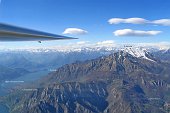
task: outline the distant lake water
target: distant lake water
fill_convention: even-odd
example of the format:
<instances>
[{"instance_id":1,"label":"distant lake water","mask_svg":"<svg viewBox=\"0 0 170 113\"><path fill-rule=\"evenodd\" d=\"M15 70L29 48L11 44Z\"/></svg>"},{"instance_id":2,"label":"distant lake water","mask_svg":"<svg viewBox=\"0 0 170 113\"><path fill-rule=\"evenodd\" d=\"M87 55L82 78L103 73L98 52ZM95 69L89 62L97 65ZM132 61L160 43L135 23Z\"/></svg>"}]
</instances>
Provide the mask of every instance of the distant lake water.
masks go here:
<instances>
[{"instance_id":1,"label":"distant lake water","mask_svg":"<svg viewBox=\"0 0 170 113\"><path fill-rule=\"evenodd\" d=\"M14 81L23 81L28 83L39 79L47 75L50 71L37 71L39 72L31 73L27 74L18 78L13 80ZM9 89L10 87L16 85L14 84L19 84L17 83L8 83L2 82L4 83L0 83L0 96L3 96L8 94L9 93ZM8 107L7 107L4 105L0 103L0 113L9 113L9 111Z\"/></svg>"}]
</instances>

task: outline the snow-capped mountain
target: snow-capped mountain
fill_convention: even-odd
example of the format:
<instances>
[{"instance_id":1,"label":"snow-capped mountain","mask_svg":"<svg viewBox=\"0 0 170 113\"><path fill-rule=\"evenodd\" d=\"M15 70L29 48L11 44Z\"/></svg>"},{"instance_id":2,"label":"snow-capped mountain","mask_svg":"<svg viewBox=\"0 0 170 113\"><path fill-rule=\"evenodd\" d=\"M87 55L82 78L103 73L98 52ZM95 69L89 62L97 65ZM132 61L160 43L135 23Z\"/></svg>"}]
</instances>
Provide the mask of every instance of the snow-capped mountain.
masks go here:
<instances>
[{"instance_id":1,"label":"snow-capped mountain","mask_svg":"<svg viewBox=\"0 0 170 113\"><path fill-rule=\"evenodd\" d=\"M129 46L125 46L125 47L121 49L121 50L130 54L135 57L139 58L143 58L151 61L155 61L149 57L150 55L149 51L151 51L149 49L142 47L137 47Z\"/></svg>"},{"instance_id":2,"label":"snow-capped mountain","mask_svg":"<svg viewBox=\"0 0 170 113\"><path fill-rule=\"evenodd\" d=\"M42 68L42 67L46 69L46 68L51 69L59 67L65 64L72 63L78 61L82 61L94 59L98 57L110 55L111 54L119 51L123 51L128 53L135 57L140 58L146 59L151 61L155 61L151 54L156 53L154 54L158 56L158 58L161 58L158 51L160 50L156 48L145 47L133 46L119 46L115 47L110 45L106 46L80 46L82 47L76 46L77 47L74 46L69 48L67 47L63 48L59 47L47 48L37 48L17 49L8 49L2 50L0 51L0 55L1 59L0 60L0 64L5 66L16 67L20 68L24 66L25 68L30 69ZM162 49L160 53L164 53ZM168 54L166 51L166 56L168 56Z\"/></svg>"},{"instance_id":3,"label":"snow-capped mountain","mask_svg":"<svg viewBox=\"0 0 170 113\"><path fill-rule=\"evenodd\" d=\"M12 93L12 96L8 96L6 99L9 106L12 106L12 111L19 112L31 112L29 113L38 112L55 112L60 113L61 111L66 112L91 112L102 113L106 112L121 113L137 113L142 111L147 113L151 112L158 113L162 112L165 113L166 111L165 104L170 101L169 95L170 76L169 78L170 66L160 62L154 62L141 59L140 57L145 58L149 58L144 53L146 52L141 48L129 47L131 48L124 48L124 52L120 51L110 55L82 62L77 62L70 64L65 65L57 69L44 78L38 82L33 85L36 85L31 87L36 90L29 93L22 90L23 89L30 88L28 87L24 88L24 85L19 91L17 87L17 93ZM76 52L72 55L76 56ZM135 111L131 111L134 107ZM17 105L16 102L16 97L17 99ZM131 56L134 55L135 57Z\"/></svg>"}]
</instances>

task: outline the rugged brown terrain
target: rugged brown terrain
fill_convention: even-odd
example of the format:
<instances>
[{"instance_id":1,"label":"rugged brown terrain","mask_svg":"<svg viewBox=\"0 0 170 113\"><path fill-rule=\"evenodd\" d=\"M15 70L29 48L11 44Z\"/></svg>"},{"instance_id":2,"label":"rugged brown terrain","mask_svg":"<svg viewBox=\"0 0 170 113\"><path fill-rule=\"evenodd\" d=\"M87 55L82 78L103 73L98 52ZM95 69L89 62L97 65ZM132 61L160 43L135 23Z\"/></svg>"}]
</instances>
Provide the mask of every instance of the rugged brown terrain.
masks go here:
<instances>
[{"instance_id":1,"label":"rugged brown terrain","mask_svg":"<svg viewBox=\"0 0 170 113\"><path fill-rule=\"evenodd\" d=\"M168 113L170 110L169 106L170 104L170 64L162 62L158 60L153 59L149 60L141 58L137 58L125 52L121 51L108 56L83 62L78 62L71 64L66 65L49 74L46 78L44 78L31 88L25 87L25 89L19 89L4 98L5 102L7 103L10 108L11 113L73 113L135 113Z\"/></svg>"}]
</instances>

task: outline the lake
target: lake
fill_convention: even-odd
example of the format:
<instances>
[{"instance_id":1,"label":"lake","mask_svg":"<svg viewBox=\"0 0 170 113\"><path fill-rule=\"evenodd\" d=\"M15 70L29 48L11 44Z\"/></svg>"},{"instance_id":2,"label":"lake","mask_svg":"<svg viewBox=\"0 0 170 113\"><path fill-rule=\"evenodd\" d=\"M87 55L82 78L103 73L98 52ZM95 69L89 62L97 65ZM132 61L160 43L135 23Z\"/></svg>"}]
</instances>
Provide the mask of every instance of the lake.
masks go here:
<instances>
[{"instance_id":1,"label":"lake","mask_svg":"<svg viewBox=\"0 0 170 113\"><path fill-rule=\"evenodd\" d=\"M0 83L0 96L4 96L8 94L11 87L13 87L19 84L22 84L22 82L18 83L16 83L16 81L24 81L24 83L27 83L32 82L41 78L44 76L45 76L50 72L48 71L37 71L39 72L30 73L20 77L16 79L11 80L14 81L15 81L14 83L10 82L6 82ZM9 113L9 110L5 105L1 104L0 105L0 113Z\"/></svg>"}]
</instances>

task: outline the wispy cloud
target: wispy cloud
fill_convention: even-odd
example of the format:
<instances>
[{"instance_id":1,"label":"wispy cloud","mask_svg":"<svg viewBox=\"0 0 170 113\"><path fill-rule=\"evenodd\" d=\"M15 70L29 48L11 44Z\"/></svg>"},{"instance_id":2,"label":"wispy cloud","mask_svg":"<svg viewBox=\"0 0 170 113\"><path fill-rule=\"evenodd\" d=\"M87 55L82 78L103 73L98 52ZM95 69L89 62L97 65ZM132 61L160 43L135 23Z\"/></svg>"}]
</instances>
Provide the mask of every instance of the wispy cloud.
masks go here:
<instances>
[{"instance_id":1,"label":"wispy cloud","mask_svg":"<svg viewBox=\"0 0 170 113\"><path fill-rule=\"evenodd\" d=\"M43 49L45 50L48 49L60 51L67 51L78 50L80 51L84 49L93 50L99 50L103 48L107 48L107 50L111 50L116 49L114 50L120 49L124 47L124 45L132 45L134 47L144 47L149 48L166 49L170 49L170 42L159 42L153 43L155 42L151 43L117 43L116 41L112 40L106 40L98 42L82 41L69 44L68 43L64 45L50 46L43 46L45 47L41 46L37 47L33 46L32 47L30 46L26 46L18 48L12 48L9 50L16 50L14 49L21 50L26 50L35 51ZM0 48L0 50L1 50L5 48Z\"/></svg>"},{"instance_id":2,"label":"wispy cloud","mask_svg":"<svg viewBox=\"0 0 170 113\"><path fill-rule=\"evenodd\" d=\"M126 19L122 18L112 18L108 20L109 24L119 24L123 23L134 24L148 24L159 25L166 26L170 26L170 19L165 19L153 20L149 20L142 18L138 18L134 17L136 18L124 18Z\"/></svg>"},{"instance_id":3,"label":"wispy cloud","mask_svg":"<svg viewBox=\"0 0 170 113\"><path fill-rule=\"evenodd\" d=\"M66 51L71 49L75 49L88 48L102 48L102 47L119 49L124 47L124 45L132 45L134 47L142 47L149 48L164 49L170 49L170 42L161 42L145 43L117 43L116 41L112 40L106 40L102 41L93 43L88 41L84 41L87 43L79 44L79 42L69 45L65 46L61 46L61 49L64 49L64 47ZM58 48L57 50L59 50Z\"/></svg>"},{"instance_id":4,"label":"wispy cloud","mask_svg":"<svg viewBox=\"0 0 170 113\"><path fill-rule=\"evenodd\" d=\"M142 37L147 36L154 36L159 34L163 31L145 31L137 30L127 29L123 29L121 30L117 30L113 32L115 36L138 36Z\"/></svg>"},{"instance_id":5,"label":"wispy cloud","mask_svg":"<svg viewBox=\"0 0 170 113\"><path fill-rule=\"evenodd\" d=\"M170 26L170 19L161 19L159 20L155 20L150 23L152 23L157 25Z\"/></svg>"},{"instance_id":6,"label":"wispy cloud","mask_svg":"<svg viewBox=\"0 0 170 113\"><path fill-rule=\"evenodd\" d=\"M71 45L66 45L70 48L80 48L78 49L86 47L90 48L103 47L116 47L117 45L117 43L113 40L106 40L102 41L93 43L89 41L82 41L70 44Z\"/></svg>"},{"instance_id":7,"label":"wispy cloud","mask_svg":"<svg viewBox=\"0 0 170 113\"><path fill-rule=\"evenodd\" d=\"M69 28L65 29L66 30L62 33L64 34L68 34L79 35L81 35L89 33L85 30L77 28Z\"/></svg>"},{"instance_id":8,"label":"wispy cloud","mask_svg":"<svg viewBox=\"0 0 170 113\"><path fill-rule=\"evenodd\" d=\"M107 21L111 24L117 24L124 23L137 24L144 24L148 23L148 20L141 18L129 18L125 19L121 18L112 18Z\"/></svg>"},{"instance_id":9,"label":"wispy cloud","mask_svg":"<svg viewBox=\"0 0 170 113\"><path fill-rule=\"evenodd\" d=\"M89 43L89 41L79 41L81 42L77 42L76 44L81 45Z\"/></svg>"},{"instance_id":10,"label":"wispy cloud","mask_svg":"<svg viewBox=\"0 0 170 113\"><path fill-rule=\"evenodd\" d=\"M106 41L97 42L96 45L103 46L111 46L116 45L116 42L113 40L104 40Z\"/></svg>"},{"instance_id":11,"label":"wispy cloud","mask_svg":"<svg viewBox=\"0 0 170 113\"><path fill-rule=\"evenodd\" d=\"M155 43L138 43L134 45L141 46L151 48L165 49L170 49L170 42L159 42Z\"/></svg>"}]
</instances>

